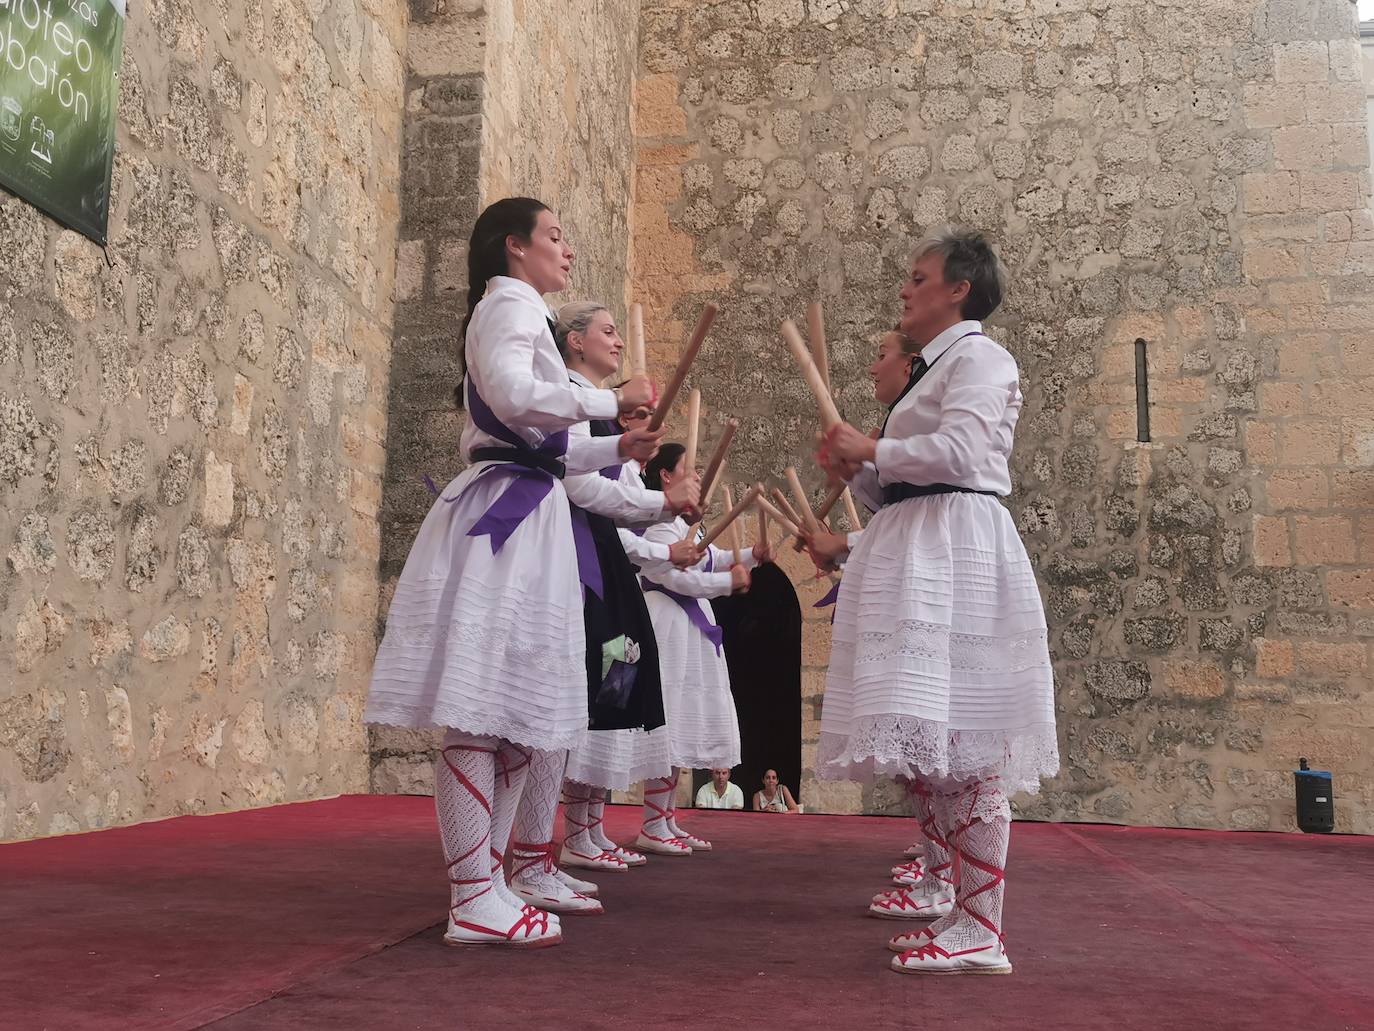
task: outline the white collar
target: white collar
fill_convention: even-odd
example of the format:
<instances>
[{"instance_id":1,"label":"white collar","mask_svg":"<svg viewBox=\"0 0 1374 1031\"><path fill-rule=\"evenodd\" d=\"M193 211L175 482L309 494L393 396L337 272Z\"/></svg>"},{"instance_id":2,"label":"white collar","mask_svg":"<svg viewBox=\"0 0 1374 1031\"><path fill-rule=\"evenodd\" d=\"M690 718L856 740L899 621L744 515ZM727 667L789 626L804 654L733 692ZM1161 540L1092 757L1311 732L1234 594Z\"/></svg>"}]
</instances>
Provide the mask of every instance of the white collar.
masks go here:
<instances>
[{"instance_id":1,"label":"white collar","mask_svg":"<svg viewBox=\"0 0 1374 1031\"><path fill-rule=\"evenodd\" d=\"M549 308L542 296L532 285L522 280L513 277L497 275L490 278L487 284L487 295L492 295L499 292L512 292L538 304L541 310L548 314Z\"/></svg>"},{"instance_id":2,"label":"white collar","mask_svg":"<svg viewBox=\"0 0 1374 1031\"><path fill-rule=\"evenodd\" d=\"M966 320L958 323L942 332L921 350L920 357L929 365L934 363L953 344L966 335L982 332L981 322L974 320Z\"/></svg>"},{"instance_id":3,"label":"white collar","mask_svg":"<svg viewBox=\"0 0 1374 1031\"><path fill-rule=\"evenodd\" d=\"M569 375L574 383L595 389L596 385L588 378L583 374L575 370L569 369Z\"/></svg>"}]
</instances>

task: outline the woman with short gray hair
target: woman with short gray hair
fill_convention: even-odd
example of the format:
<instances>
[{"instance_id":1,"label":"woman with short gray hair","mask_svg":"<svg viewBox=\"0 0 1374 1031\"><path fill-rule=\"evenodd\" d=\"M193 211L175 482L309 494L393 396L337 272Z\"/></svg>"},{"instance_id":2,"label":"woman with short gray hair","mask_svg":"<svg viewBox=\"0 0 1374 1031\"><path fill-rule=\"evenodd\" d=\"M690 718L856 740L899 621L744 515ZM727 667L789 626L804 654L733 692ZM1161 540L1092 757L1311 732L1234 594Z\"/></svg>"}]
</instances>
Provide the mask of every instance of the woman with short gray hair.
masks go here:
<instances>
[{"instance_id":1,"label":"woman with short gray hair","mask_svg":"<svg viewBox=\"0 0 1374 1031\"><path fill-rule=\"evenodd\" d=\"M906 973L1011 973L1001 923L1012 793L1037 793L1041 779L1058 771L1053 684L1043 607L1032 567L1010 515L998 499L1011 493L1009 462L1022 398L1016 360L983 332L982 323L1000 305L1004 283L998 258L982 235L951 230L921 242L902 290L901 331L914 347L898 346L886 337L869 375L890 412L880 433L870 436L845 423L828 432L817 460L836 478L846 480L875 515L850 552L844 538L816 537L809 542L818 565L831 565L848 555L836 607L816 773L824 779L863 779L882 774L905 779L928 832L923 877L918 884L880 895L869 909L875 916L935 922L891 940L894 970Z\"/></svg>"}]
</instances>

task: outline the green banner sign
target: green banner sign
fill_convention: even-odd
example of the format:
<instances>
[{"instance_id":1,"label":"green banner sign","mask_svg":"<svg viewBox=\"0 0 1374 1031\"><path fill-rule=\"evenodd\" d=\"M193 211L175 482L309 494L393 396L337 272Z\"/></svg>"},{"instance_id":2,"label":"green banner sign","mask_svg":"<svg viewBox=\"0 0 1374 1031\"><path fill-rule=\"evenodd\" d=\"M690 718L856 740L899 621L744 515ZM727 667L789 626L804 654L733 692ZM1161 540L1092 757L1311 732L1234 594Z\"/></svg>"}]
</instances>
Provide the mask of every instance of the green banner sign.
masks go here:
<instances>
[{"instance_id":1,"label":"green banner sign","mask_svg":"<svg viewBox=\"0 0 1374 1031\"><path fill-rule=\"evenodd\" d=\"M120 64L126 0L0 0L0 184L49 213L57 220L104 245L106 241Z\"/></svg>"}]
</instances>

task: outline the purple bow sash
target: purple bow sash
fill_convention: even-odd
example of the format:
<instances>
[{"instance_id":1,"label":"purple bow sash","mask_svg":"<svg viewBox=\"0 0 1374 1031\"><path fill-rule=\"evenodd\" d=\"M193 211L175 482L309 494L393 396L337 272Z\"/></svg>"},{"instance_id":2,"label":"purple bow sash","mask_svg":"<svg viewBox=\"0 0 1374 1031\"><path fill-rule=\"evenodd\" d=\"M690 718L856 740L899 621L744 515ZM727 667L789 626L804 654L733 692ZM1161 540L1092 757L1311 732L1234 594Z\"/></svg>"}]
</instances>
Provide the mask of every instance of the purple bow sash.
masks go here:
<instances>
[{"instance_id":1,"label":"purple bow sash","mask_svg":"<svg viewBox=\"0 0 1374 1031\"><path fill-rule=\"evenodd\" d=\"M836 605L840 588L840 582L836 581L824 597L814 604L813 608L822 608ZM834 612L831 613L831 624L833 625L835 616Z\"/></svg>"},{"instance_id":2,"label":"purple bow sash","mask_svg":"<svg viewBox=\"0 0 1374 1031\"><path fill-rule=\"evenodd\" d=\"M538 506L553 488L554 475L543 469L529 467L503 461L485 467L469 484L489 475L503 476L513 480L468 532L468 536L490 535L493 554L497 554L517 528ZM561 457L567 451L568 435L566 430L550 435L536 449L500 420L480 396L470 377L468 383L468 410L474 424L485 433L518 450L553 458ZM458 501L462 493L452 498L444 498L449 502Z\"/></svg>"},{"instance_id":3,"label":"purple bow sash","mask_svg":"<svg viewBox=\"0 0 1374 1031\"><path fill-rule=\"evenodd\" d=\"M584 588L600 599L604 599L604 583L594 540L585 511L574 505L570 505L570 509L574 541L579 571L579 578Z\"/></svg>"},{"instance_id":4,"label":"purple bow sash","mask_svg":"<svg viewBox=\"0 0 1374 1031\"><path fill-rule=\"evenodd\" d=\"M684 611L690 623L698 629L713 645L719 656L723 642L723 631L709 620L696 600L673 591L645 578L640 578L645 591L656 591L664 594L676 603Z\"/></svg>"},{"instance_id":5,"label":"purple bow sash","mask_svg":"<svg viewBox=\"0 0 1374 1031\"><path fill-rule=\"evenodd\" d=\"M824 608L836 604L840 588L840 584L837 580L824 597L814 604L812 608Z\"/></svg>"}]
</instances>

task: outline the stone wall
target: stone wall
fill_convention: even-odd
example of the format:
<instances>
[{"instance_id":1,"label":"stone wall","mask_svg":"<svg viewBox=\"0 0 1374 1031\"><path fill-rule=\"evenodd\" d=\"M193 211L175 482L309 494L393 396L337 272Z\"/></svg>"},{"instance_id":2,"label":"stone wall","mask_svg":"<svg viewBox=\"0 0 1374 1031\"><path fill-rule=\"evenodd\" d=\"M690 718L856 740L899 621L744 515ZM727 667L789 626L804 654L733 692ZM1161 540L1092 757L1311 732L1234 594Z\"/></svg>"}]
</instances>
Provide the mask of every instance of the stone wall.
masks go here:
<instances>
[{"instance_id":1,"label":"stone wall","mask_svg":"<svg viewBox=\"0 0 1374 1031\"><path fill-rule=\"evenodd\" d=\"M462 468L457 446L463 418L452 402L458 376L457 337L466 309L467 240L480 207L507 195L528 195L542 199L557 211L576 255L571 286L563 299L596 298L623 312L628 256L628 217L631 159L630 100L636 58L635 5L627 0L601 0L573 11L551 1L452 5L441 0L412 0L405 123L404 192L398 278L397 335L389 404L391 428L383 506L383 604L378 627L379 640L389 596L432 498L421 480L426 474L440 487ZM376 727L371 730L372 784L380 792L431 792L434 734Z\"/></svg>"},{"instance_id":2,"label":"stone wall","mask_svg":"<svg viewBox=\"0 0 1374 1031\"><path fill-rule=\"evenodd\" d=\"M953 219L988 231L1010 266L1013 289L992 330L1020 360L1025 394L1010 506L1040 572L1056 663L1063 774L1021 812L1038 817L1253 829L1292 827L1291 771L1300 755L1336 772L1339 830L1374 831L1369 638L1374 635L1373 410L1368 400L1374 231L1367 208L1369 163L1354 14L1350 0L861 0L649 1L643 5L636 127L633 293L652 305L647 322L663 365L706 299L723 309L696 379L711 409L745 419L732 468L739 480L769 476L793 461L819 486L808 452L815 411L777 338L778 322L822 298L840 402L860 426L877 420L863 368L880 332L894 320L906 255L920 233ZM903 804L890 790L822 786L808 779L801 788L808 811L893 811ZM804 695L806 765L813 763L829 623L808 622ZM1151 440L1136 440L1135 341L1148 353Z\"/></svg>"},{"instance_id":3,"label":"stone wall","mask_svg":"<svg viewBox=\"0 0 1374 1031\"><path fill-rule=\"evenodd\" d=\"M165 0L138 8L126 34L109 256L15 198L0 200L0 497L0 839L76 831L156 817L223 810L366 789L368 770L361 712L374 644L381 482L398 198L405 7L391 0L338 0L322 8L290 0L211 5Z\"/></svg>"}]
</instances>

